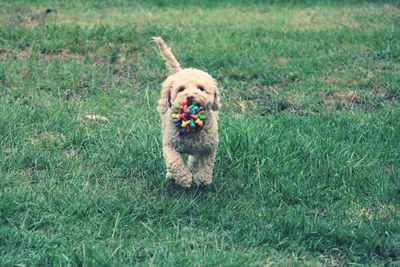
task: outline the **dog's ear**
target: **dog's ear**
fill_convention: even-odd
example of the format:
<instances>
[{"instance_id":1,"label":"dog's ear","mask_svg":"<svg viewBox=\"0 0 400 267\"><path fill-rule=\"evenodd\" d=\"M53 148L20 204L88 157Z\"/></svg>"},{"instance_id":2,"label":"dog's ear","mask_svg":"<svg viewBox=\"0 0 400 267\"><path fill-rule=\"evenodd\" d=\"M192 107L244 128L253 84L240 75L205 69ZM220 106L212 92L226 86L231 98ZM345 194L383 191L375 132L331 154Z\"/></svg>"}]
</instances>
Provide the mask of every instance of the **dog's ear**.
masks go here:
<instances>
[{"instance_id":1,"label":"dog's ear","mask_svg":"<svg viewBox=\"0 0 400 267\"><path fill-rule=\"evenodd\" d=\"M158 105L157 109L160 114L164 114L167 111L171 104L171 99L170 92L173 85L173 79L170 77L168 77L164 82L162 86L161 95L161 97L159 101L158 100Z\"/></svg>"},{"instance_id":2,"label":"dog's ear","mask_svg":"<svg viewBox=\"0 0 400 267\"><path fill-rule=\"evenodd\" d=\"M215 111L219 110L221 108L221 104L219 95L218 95L217 91L215 91L214 96L214 102L212 108Z\"/></svg>"},{"instance_id":3,"label":"dog's ear","mask_svg":"<svg viewBox=\"0 0 400 267\"><path fill-rule=\"evenodd\" d=\"M217 84L215 80L214 81L214 102L212 106L212 109L215 111L219 110L221 107L221 101L218 93Z\"/></svg>"}]
</instances>

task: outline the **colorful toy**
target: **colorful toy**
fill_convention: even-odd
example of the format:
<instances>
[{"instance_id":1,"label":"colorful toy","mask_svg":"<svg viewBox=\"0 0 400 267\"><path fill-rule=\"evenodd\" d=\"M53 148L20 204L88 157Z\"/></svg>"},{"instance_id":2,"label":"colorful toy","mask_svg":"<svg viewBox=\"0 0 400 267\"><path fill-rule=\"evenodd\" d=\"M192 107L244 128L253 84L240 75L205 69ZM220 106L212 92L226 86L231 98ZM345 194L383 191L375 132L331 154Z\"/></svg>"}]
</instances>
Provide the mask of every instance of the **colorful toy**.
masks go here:
<instances>
[{"instance_id":1,"label":"colorful toy","mask_svg":"<svg viewBox=\"0 0 400 267\"><path fill-rule=\"evenodd\" d=\"M195 102L193 97L188 97L181 106L175 106L174 112L171 116L172 120L178 128L179 134L183 135L198 131L204 127L206 118L205 112L203 106Z\"/></svg>"}]
</instances>

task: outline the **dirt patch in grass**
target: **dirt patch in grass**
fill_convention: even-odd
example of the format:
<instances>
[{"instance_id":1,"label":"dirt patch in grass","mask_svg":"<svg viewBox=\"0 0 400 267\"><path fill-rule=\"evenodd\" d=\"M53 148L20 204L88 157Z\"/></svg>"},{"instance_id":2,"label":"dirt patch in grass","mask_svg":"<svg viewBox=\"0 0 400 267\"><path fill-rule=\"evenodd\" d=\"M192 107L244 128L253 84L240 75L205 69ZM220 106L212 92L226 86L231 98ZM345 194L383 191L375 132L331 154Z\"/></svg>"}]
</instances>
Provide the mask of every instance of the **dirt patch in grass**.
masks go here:
<instances>
[{"instance_id":1,"label":"dirt patch in grass","mask_svg":"<svg viewBox=\"0 0 400 267\"><path fill-rule=\"evenodd\" d=\"M377 87L375 89L374 87L373 94L375 97L384 97L385 95L385 90L383 88Z\"/></svg>"},{"instance_id":2,"label":"dirt patch in grass","mask_svg":"<svg viewBox=\"0 0 400 267\"><path fill-rule=\"evenodd\" d=\"M303 116L308 115L308 113L303 106L290 100L284 95L281 93L287 85L287 83L271 86L263 86L258 84L250 87L239 95L232 96L229 108L222 108L227 112L237 114L242 114L247 113L256 114L260 116L266 116L282 112L293 112Z\"/></svg>"},{"instance_id":3,"label":"dirt patch in grass","mask_svg":"<svg viewBox=\"0 0 400 267\"><path fill-rule=\"evenodd\" d=\"M349 86L354 85L358 82L356 80L352 79L345 79L339 75L335 76L326 76L322 78L321 77L321 82L326 85L343 86Z\"/></svg>"},{"instance_id":4,"label":"dirt patch in grass","mask_svg":"<svg viewBox=\"0 0 400 267\"><path fill-rule=\"evenodd\" d=\"M67 149L62 152L64 153L62 153L65 158L69 159L74 157L78 155L78 153L79 153L77 149L71 147L67 148Z\"/></svg>"},{"instance_id":5,"label":"dirt patch in grass","mask_svg":"<svg viewBox=\"0 0 400 267\"><path fill-rule=\"evenodd\" d=\"M288 61L290 61L286 58L280 57L276 59L275 62L276 64L282 66L286 66L288 65Z\"/></svg>"},{"instance_id":6,"label":"dirt patch in grass","mask_svg":"<svg viewBox=\"0 0 400 267\"><path fill-rule=\"evenodd\" d=\"M0 60L2 60L7 57L7 52L5 51L0 51Z\"/></svg>"},{"instance_id":7,"label":"dirt patch in grass","mask_svg":"<svg viewBox=\"0 0 400 267\"><path fill-rule=\"evenodd\" d=\"M345 212L348 218L348 222L350 225L354 225L359 223L361 221L367 221L369 222L374 220L383 219L390 219L392 215L396 212L396 207L391 204L387 204L377 203L376 205L367 207L362 207L359 209L349 210Z\"/></svg>"},{"instance_id":8,"label":"dirt patch in grass","mask_svg":"<svg viewBox=\"0 0 400 267\"><path fill-rule=\"evenodd\" d=\"M359 94L355 91L339 92L331 93L321 92L317 95L320 99L319 104L321 104L321 107L330 110L339 110L350 109L357 106L363 109L364 111L371 112L383 107L385 105L397 100L396 96L394 96L388 91L381 87L375 87L371 90L365 91L359 91L362 93Z\"/></svg>"},{"instance_id":9,"label":"dirt patch in grass","mask_svg":"<svg viewBox=\"0 0 400 267\"><path fill-rule=\"evenodd\" d=\"M131 75L132 71L129 67L129 69L125 71L120 70L116 71L112 74L112 81L116 83L120 83L126 81L128 79L136 79Z\"/></svg>"},{"instance_id":10,"label":"dirt patch in grass","mask_svg":"<svg viewBox=\"0 0 400 267\"><path fill-rule=\"evenodd\" d=\"M30 48L26 48L28 49L15 51L13 50L1 50L0 53L0 60L3 60L7 58L7 57L11 57L15 59L17 59L30 58L32 55L32 49Z\"/></svg>"},{"instance_id":11,"label":"dirt patch in grass","mask_svg":"<svg viewBox=\"0 0 400 267\"><path fill-rule=\"evenodd\" d=\"M100 51L99 53L95 52L90 52L85 55L73 52L69 49L63 49L59 52L49 53L41 53L37 51L33 51L30 47L23 50L0 50L0 60L4 60L9 57L15 59L27 59L32 57L36 57L47 61L60 60L72 60L82 64L86 62L90 64L94 67L104 65L122 65L120 66L128 65L132 65L136 64L137 57L131 54L127 55L123 54L113 57L112 52L108 52Z\"/></svg>"},{"instance_id":12,"label":"dirt patch in grass","mask_svg":"<svg viewBox=\"0 0 400 267\"><path fill-rule=\"evenodd\" d=\"M42 59L47 60L52 60L61 59L65 60L70 59L75 60L79 62L83 62L84 58L84 56L80 54L73 53L68 49L62 49L60 53L36 53L31 49L33 48L26 48L28 49L15 51L16 50L4 50L0 51L0 60L2 60L8 57L10 57L16 59L23 59L30 58L33 56L37 56Z\"/></svg>"},{"instance_id":13,"label":"dirt patch in grass","mask_svg":"<svg viewBox=\"0 0 400 267\"><path fill-rule=\"evenodd\" d=\"M328 93L320 93L319 95L322 99L322 103L327 105L332 104L339 104L349 106L349 105L353 105L359 103L359 97L358 97L356 92L355 91L351 91L349 92L340 92L332 94Z\"/></svg>"},{"instance_id":14,"label":"dirt patch in grass","mask_svg":"<svg viewBox=\"0 0 400 267\"><path fill-rule=\"evenodd\" d=\"M38 55L42 58L46 60L55 60L59 59L66 60L71 60L71 59L82 63L84 60L84 56L80 54L73 53L68 49L62 49L60 53L56 53L42 54Z\"/></svg>"},{"instance_id":15,"label":"dirt patch in grass","mask_svg":"<svg viewBox=\"0 0 400 267\"><path fill-rule=\"evenodd\" d=\"M400 91L395 89L392 89L386 90L380 87L375 87L372 93L375 98L388 100L389 101L395 101L399 99L400 97Z\"/></svg>"}]
</instances>

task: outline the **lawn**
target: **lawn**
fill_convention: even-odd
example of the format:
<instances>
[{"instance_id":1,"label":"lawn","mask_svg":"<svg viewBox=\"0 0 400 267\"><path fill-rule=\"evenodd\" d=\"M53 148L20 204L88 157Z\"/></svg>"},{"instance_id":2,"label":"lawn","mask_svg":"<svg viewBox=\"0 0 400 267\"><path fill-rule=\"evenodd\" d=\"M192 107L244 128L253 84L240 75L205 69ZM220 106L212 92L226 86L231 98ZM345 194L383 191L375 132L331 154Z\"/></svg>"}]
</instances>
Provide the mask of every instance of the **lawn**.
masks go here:
<instances>
[{"instance_id":1,"label":"lawn","mask_svg":"<svg viewBox=\"0 0 400 267\"><path fill-rule=\"evenodd\" d=\"M400 266L400 5L395 1L312 1L271 4L255 1L158 1L10 1L0 2L0 266L153 266L334 266L349 265ZM152 36L162 36L183 66L204 69L218 80L223 106L220 116L220 138L213 184L206 188L184 189L165 180L165 168L162 155L160 123L156 108L161 83L168 73L155 45L150 41Z\"/></svg>"}]
</instances>

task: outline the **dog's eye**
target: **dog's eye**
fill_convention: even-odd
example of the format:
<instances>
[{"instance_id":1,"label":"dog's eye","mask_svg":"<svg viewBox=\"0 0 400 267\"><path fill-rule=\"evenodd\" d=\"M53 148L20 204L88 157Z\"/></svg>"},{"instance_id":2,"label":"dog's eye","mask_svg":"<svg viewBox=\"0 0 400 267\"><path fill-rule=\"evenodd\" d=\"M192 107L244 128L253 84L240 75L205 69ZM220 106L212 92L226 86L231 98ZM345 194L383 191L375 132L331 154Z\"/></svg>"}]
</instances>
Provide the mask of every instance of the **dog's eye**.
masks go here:
<instances>
[{"instance_id":1,"label":"dog's eye","mask_svg":"<svg viewBox=\"0 0 400 267\"><path fill-rule=\"evenodd\" d=\"M204 87L200 85L196 87L201 91L205 91Z\"/></svg>"},{"instance_id":2,"label":"dog's eye","mask_svg":"<svg viewBox=\"0 0 400 267\"><path fill-rule=\"evenodd\" d=\"M180 86L178 89L178 93L179 93L185 90L185 87L184 86Z\"/></svg>"}]
</instances>

